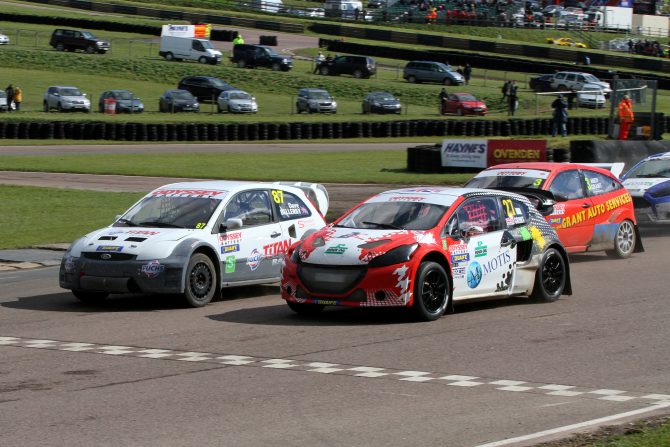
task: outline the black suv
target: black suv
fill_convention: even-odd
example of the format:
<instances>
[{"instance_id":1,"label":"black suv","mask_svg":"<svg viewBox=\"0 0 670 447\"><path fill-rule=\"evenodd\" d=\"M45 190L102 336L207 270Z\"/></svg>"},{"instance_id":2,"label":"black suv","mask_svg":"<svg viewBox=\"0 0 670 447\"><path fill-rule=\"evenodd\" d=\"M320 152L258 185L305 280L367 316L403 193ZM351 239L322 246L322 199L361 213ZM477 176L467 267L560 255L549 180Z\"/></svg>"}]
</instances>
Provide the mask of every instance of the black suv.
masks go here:
<instances>
[{"instance_id":1,"label":"black suv","mask_svg":"<svg viewBox=\"0 0 670 447\"><path fill-rule=\"evenodd\" d=\"M219 78L206 76L189 76L181 79L178 84L178 89L187 90L196 97L199 101L209 101L216 102L217 99L221 92L229 90L236 90L238 89Z\"/></svg>"},{"instance_id":2,"label":"black suv","mask_svg":"<svg viewBox=\"0 0 670 447\"><path fill-rule=\"evenodd\" d=\"M376 73L376 64L373 58L362 56L338 56L333 59L327 59L320 63L318 67L319 73L322 75L336 75L347 74L351 75L355 78L368 78Z\"/></svg>"},{"instance_id":3,"label":"black suv","mask_svg":"<svg viewBox=\"0 0 670 447\"><path fill-rule=\"evenodd\" d=\"M232 56L230 60L240 68L249 67L263 67L270 68L275 71L290 71L293 67L293 62L291 58L276 53L272 48L262 45L238 44L233 47Z\"/></svg>"},{"instance_id":4,"label":"black suv","mask_svg":"<svg viewBox=\"0 0 670 447\"><path fill-rule=\"evenodd\" d=\"M53 31L50 41L50 45L58 51L74 51L78 49L91 54L96 52L102 54L106 53L110 48L110 43L99 39L91 33L87 31L74 30L70 29L57 29Z\"/></svg>"}]
</instances>

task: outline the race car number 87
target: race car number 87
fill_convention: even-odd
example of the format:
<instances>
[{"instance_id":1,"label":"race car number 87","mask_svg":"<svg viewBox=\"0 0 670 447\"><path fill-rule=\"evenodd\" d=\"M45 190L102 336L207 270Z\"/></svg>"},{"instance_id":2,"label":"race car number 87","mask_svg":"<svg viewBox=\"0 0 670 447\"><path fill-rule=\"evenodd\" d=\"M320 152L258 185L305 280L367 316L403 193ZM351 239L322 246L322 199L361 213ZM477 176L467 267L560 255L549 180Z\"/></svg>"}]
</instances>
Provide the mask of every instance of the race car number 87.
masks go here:
<instances>
[{"instance_id":1,"label":"race car number 87","mask_svg":"<svg viewBox=\"0 0 670 447\"><path fill-rule=\"evenodd\" d=\"M283 191L277 190L273 190L272 193L273 198L274 202L280 204L280 203L284 203Z\"/></svg>"}]
</instances>

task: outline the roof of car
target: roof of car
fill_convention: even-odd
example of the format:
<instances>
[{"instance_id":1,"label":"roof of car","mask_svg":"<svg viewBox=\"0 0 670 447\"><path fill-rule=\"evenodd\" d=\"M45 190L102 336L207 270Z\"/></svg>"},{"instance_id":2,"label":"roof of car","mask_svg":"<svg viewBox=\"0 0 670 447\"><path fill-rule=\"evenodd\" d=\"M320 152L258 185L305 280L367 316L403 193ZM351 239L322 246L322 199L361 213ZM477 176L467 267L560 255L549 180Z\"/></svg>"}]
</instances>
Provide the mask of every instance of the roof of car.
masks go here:
<instances>
[{"instance_id":1,"label":"roof of car","mask_svg":"<svg viewBox=\"0 0 670 447\"><path fill-rule=\"evenodd\" d=\"M670 152L665 152L663 153L658 153L650 156L642 160L643 161L655 159L661 159L665 160L666 159L670 159Z\"/></svg>"},{"instance_id":2,"label":"roof of car","mask_svg":"<svg viewBox=\"0 0 670 447\"><path fill-rule=\"evenodd\" d=\"M592 166L576 163L537 162L521 162L519 163L510 163L497 165L487 168L487 170L500 169L526 169L545 170L555 172L574 169L585 169L607 174L608 175L612 175L610 171L596 166Z\"/></svg>"},{"instance_id":3,"label":"roof of car","mask_svg":"<svg viewBox=\"0 0 670 447\"><path fill-rule=\"evenodd\" d=\"M421 187L412 187L385 191L367 200L375 202L390 201L419 201L427 203L432 203L441 205L450 206L461 196L474 193L482 193L491 194L491 190L486 190L474 188L440 187L442 186L425 186ZM393 197L401 197L394 200Z\"/></svg>"},{"instance_id":4,"label":"roof of car","mask_svg":"<svg viewBox=\"0 0 670 447\"><path fill-rule=\"evenodd\" d=\"M286 185L279 185L266 182L229 181L225 180L212 180L208 181L182 182L163 185L153 190L150 194L155 191L164 190L200 191L217 191L234 193L241 190L256 189L268 189L268 188L300 191L297 188Z\"/></svg>"}]
</instances>

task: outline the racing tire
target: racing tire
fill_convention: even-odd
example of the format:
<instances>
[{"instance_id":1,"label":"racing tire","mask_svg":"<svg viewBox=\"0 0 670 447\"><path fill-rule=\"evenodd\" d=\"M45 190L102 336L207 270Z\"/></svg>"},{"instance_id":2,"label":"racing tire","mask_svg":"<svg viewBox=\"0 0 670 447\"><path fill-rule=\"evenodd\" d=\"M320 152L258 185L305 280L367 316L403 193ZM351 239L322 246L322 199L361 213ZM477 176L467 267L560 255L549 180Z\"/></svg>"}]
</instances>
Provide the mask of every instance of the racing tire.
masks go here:
<instances>
[{"instance_id":1,"label":"racing tire","mask_svg":"<svg viewBox=\"0 0 670 447\"><path fill-rule=\"evenodd\" d=\"M208 63L208 59L206 57L202 56L198 59L199 64L200 63L201 64L206 64Z\"/></svg>"},{"instance_id":2,"label":"racing tire","mask_svg":"<svg viewBox=\"0 0 670 447\"><path fill-rule=\"evenodd\" d=\"M298 303L287 301L286 303L291 310L297 314L303 316L312 316L317 315L322 312L325 307L324 305L312 304Z\"/></svg>"},{"instance_id":3,"label":"racing tire","mask_svg":"<svg viewBox=\"0 0 670 447\"><path fill-rule=\"evenodd\" d=\"M84 303L91 304L99 304L105 301L105 299L109 296L108 292L97 291L79 290L72 290L73 295L79 300Z\"/></svg>"},{"instance_id":4,"label":"racing tire","mask_svg":"<svg viewBox=\"0 0 670 447\"><path fill-rule=\"evenodd\" d=\"M192 307L202 307L208 304L219 290L218 280L216 270L213 263L209 257L201 253L196 253L191 258L187 268L185 280L184 297L187 304Z\"/></svg>"},{"instance_id":5,"label":"racing tire","mask_svg":"<svg viewBox=\"0 0 670 447\"><path fill-rule=\"evenodd\" d=\"M565 287L567 280L567 270L566 261L559 251L553 248L549 248L543 255L537 270L535 278L535 283L531 295L531 299L536 302L554 302L561 296Z\"/></svg>"},{"instance_id":6,"label":"racing tire","mask_svg":"<svg viewBox=\"0 0 670 447\"><path fill-rule=\"evenodd\" d=\"M174 60L174 56L173 53L169 52L165 54L165 60L169 61L173 61Z\"/></svg>"},{"instance_id":7,"label":"racing tire","mask_svg":"<svg viewBox=\"0 0 670 447\"><path fill-rule=\"evenodd\" d=\"M363 72L359 69L356 70L355 69L352 75L354 78L359 79L363 78Z\"/></svg>"},{"instance_id":8,"label":"racing tire","mask_svg":"<svg viewBox=\"0 0 670 447\"><path fill-rule=\"evenodd\" d=\"M65 111L62 106L60 102L58 103L56 109L57 107L58 112L63 112Z\"/></svg>"},{"instance_id":9,"label":"racing tire","mask_svg":"<svg viewBox=\"0 0 670 447\"><path fill-rule=\"evenodd\" d=\"M440 264L431 261L421 263L416 274L416 280L414 290L414 300L412 308L416 317L423 321L433 321L438 319L444 314L450 303L451 295L451 286L449 277L444 269Z\"/></svg>"},{"instance_id":10,"label":"racing tire","mask_svg":"<svg viewBox=\"0 0 670 447\"><path fill-rule=\"evenodd\" d=\"M606 253L609 257L623 259L629 257L634 252L636 244L636 232L633 223L629 220L624 220L618 225L614 241L614 250L607 250Z\"/></svg>"},{"instance_id":11,"label":"racing tire","mask_svg":"<svg viewBox=\"0 0 670 447\"><path fill-rule=\"evenodd\" d=\"M407 81L410 83L414 83L412 84L418 83L417 80L418 79L414 76L409 76L407 79Z\"/></svg>"},{"instance_id":12,"label":"racing tire","mask_svg":"<svg viewBox=\"0 0 670 447\"><path fill-rule=\"evenodd\" d=\"M272 71L280 71L281 69L281 65L278 63L273 63L271 67Z\"/></svg>"},{"instance_id":13,"label":"racing tire","mask_svg":"<svg viewBox=\"0 0 670 447\"><path fill-rule=\"evenodd\" d=\"M320 74L325 76L329 75L330 69L329 71L329 67L325 66L321 67L320 66L319 72Z\"/></svg>"}]
</instances>

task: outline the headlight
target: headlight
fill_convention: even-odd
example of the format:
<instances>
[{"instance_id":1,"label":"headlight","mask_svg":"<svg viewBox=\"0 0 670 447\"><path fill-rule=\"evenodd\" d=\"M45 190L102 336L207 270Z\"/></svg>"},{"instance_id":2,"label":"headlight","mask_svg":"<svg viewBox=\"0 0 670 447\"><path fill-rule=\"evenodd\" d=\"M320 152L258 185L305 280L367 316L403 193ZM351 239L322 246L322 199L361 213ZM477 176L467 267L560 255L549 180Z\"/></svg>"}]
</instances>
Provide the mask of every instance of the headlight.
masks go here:
<instances>
[{"instance_id":1,"label":"headlight","mask_svg":"<svg viewBox=\"0 0 670 447\"><path fill-rule=\"evenodd\" d=\"M333 107L337 107L337 102L333 101L332 104Z\"/></svg>"},{"instance_id":2,"label":"headlight","mask_svg":"<svg viewBox=\"0 0 670 447\"><path fill-rule=\"evenodd\" d=\"M395 248L373 259L368 263L369 267L379 267L397 264L409 261L410 257L418 247L417 243L409 245L403 245Z\"/></svg>"},{"instance_id":3,"label":"headlight","mask_svg":"<svg viewBox=\"0 0 670 447\"><path fill-rule=\"evenodd\" d=\"M290 62L289 59L282 59L282 63L287 64Z\"/></svg>"}]
</instances>

